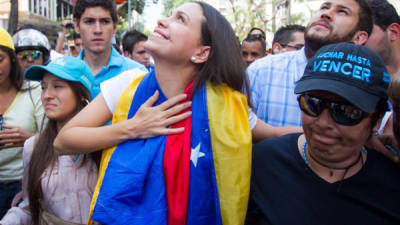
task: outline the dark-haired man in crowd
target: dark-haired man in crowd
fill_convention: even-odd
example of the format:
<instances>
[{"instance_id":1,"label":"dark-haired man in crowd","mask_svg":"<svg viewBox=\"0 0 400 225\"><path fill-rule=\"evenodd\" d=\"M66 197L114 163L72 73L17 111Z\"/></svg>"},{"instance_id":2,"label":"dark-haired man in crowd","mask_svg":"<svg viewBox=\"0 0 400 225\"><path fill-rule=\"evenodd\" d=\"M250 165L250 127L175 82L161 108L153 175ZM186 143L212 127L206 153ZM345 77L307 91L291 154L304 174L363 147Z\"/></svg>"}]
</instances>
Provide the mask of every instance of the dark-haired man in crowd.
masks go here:
<instances>
[{"instance_id":1,"label":"dark-haired man in crowd","mask_svg":"<svg viewBox=\"0 0 400 225\"><path fill-rule=\"evenodd\" d=\"M276 54L285 52L290 51L300 50L304 45L305 42L304 37L305 27L300 25L294 24L293 25L289 25L281 27L278 29L274 36L272 44L272 54Z\"/></svg>"},{"instance_id":2,"label":"dark-haired man in crowd","mask_svg":"<svg viewBox=\"0 0 400 225\"><path fill-rule=\"evenodd\" d=\"M150 64L150 53L145 50L144 45L148 38L146 35L136 30L132 30L125 33L122 40L123 52L124 56L136 61L140 63L146 67L151 72L154 68L154 66Z\"/></svg>"},{"instance_id":3,"label":"dark-haired man in crowd","mask_svg":"<svg viewBox=\"0 0 400 225\"><path fill-rule=\"evenodd\" d=\"M374 23L372 33L369 38L366 46L370 48L380 55L384 62L387 70L392 78L400 75L400 18L395 8L386 0L368 0L373 13L373 19ZM379 134L386 133L381 137L385 138L393 134L393 120L392 111L385 113L377 133ZM384 151L384 147L381 152L395 161L399 161L398 153L396 154L392 151L388 150Z\"/></svg>"},{"instance_id":4,"label":"dark-haired man in crowd","mask_svg":"<svg viewBox=\"0 0 400 225\"><path fill-rule=\"evenodd\" d=\"M367 42L366 46L370 48L380 55L384 62L390 75L392 76L399 75L400 77L400 18L394 7L386 0L369 0L370 6L373 12L373 17L374 23L372 33Z\"/></svg>"},{"instance_id":5,"label":"dark-haired man in crowd","mask_svg":"<svg viewBox=\"0 0 400 225\"><path fill-rule=\"evenodd\" d=\"M75 57L77 57L79 54L82 48L82 40L79 34L75 33L73 33L73 39L68 41L68 45L70 52L71 55Z\"/></svg>"},{"instance_id":6,"label":"dark-haired man in crowd","mask_svg":"<svg viewBox=\"0 0 400 225\"><path fill-rule=\"evenodd\" d=\"M266 37L265 33L262 29L257 27L253 27L253 29L252 27L248 34L248 36L251 35L256 35L256 36L258 35L264 39L264 41L266 41Z\"/></svg>"},{"instance_id":7,"label":"dark-haired man in crowd","mask_svg":"<svg viewBox=\"0 0 400 225\"><path fill-rule=\"evenodd\" d=\"M366 1L367 0L328 0L323 2L317 13L313 16L306 29L305 36L305 47L297 51L293 51L265 57L250 65L247 70L249 78L252 97L252 101L256 113L260 119L273 126L301 126L301 113L298 107L294 90L295 83L300 79L304 71L308 58L312 57L318 49L325 45L333 43L351 41L360 45L365 44L372 29L372 21L371 10Z\"/></svg>"},{"instance_id":8,"label":"dark-haired man in crowd","mask_svg":"<svg viewBox=\"0 0 400 225\"><path fill-rule=\"evenodd\" d=\"M112 45L112 36L116 33L118 20L115 2L112 0L77 0L75 5L73 14L75 31L80 34L82 40L83 48L79 54L79 58L83 59L91 69L93 74L95 75L95 85L93 89L95 97L100 91L100 83L113 77L127 70L136 68L147 71L144 66L119 54L116 49Z\"/></svg>"},{"instance_id":9,"label":"dark-haired man in crowd","mask_svg":"<svg viewBox=\"0 0 400 225\"><path fill-rule=\"evenodd\" d=\"M242 41L241 48L241 52L242 58L247 68L252 62L253 62L257 59L261 58L265 56L266 44L264 40L261 36L257 35L249 35Z\"/></svg>"}]
</instances>

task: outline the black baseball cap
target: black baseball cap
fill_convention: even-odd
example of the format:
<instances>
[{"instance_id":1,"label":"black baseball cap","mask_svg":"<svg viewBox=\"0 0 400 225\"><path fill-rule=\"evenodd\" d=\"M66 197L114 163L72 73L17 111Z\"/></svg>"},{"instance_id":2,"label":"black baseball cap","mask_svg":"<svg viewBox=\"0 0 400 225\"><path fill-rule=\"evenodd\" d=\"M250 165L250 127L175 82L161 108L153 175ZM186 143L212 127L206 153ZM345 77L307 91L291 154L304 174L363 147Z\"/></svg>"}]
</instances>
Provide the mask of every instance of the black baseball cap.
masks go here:
<instances>
[{"instance_id":1,"label":"black baseball cap","mask_svg":"<svg viewBox=\"0 0 400 225\"><path fill-rule=\"evenodd\" d=\"M349 42L343 42L329 45L322 47L309 61L306 67L302 78L297 83L295 90L296 94L312 91L328 91L341 97L360 109L368 113L372 113L381 99L387 99L387 89L391 78L386 69L385 65L380 57L367 47Z\"/></svg>"}]
</instances>

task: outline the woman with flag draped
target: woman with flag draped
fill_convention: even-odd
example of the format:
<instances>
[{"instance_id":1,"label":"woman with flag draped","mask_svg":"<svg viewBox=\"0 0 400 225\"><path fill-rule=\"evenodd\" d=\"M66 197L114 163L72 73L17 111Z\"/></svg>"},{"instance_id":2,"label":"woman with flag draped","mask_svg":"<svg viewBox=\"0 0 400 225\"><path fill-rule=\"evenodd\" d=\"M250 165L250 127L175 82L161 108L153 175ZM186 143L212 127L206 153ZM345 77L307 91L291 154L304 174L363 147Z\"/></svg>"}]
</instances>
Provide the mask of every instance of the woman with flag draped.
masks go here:
<instances>
[{"instance_id":1,"label":"woman with flag draped","mask_svg":"<svg viewBox=\"0 0 400 225\"><path fill-rule=\"evenodd\" d=\"M103 153L99 174L99 178L92 201L89 224L95 221L105 224L163 224L167 225L226 224L243 224L248 202L251 160L251 128L255 125L257 118L249 118L247 95L249 90L246 78L245 68L241 60L239 44L231 27L224 17L210 5L202 2L191 2L179 6L169 17L159 20L157 26L145 45L155 61L155 71L146 74L139 70L127 71L101 85L101 94L62 129L53 144L58 151L85 151L89 152L108 147ZM102 126L112 117L112 126Z\"/></svg>"}]
</instances>

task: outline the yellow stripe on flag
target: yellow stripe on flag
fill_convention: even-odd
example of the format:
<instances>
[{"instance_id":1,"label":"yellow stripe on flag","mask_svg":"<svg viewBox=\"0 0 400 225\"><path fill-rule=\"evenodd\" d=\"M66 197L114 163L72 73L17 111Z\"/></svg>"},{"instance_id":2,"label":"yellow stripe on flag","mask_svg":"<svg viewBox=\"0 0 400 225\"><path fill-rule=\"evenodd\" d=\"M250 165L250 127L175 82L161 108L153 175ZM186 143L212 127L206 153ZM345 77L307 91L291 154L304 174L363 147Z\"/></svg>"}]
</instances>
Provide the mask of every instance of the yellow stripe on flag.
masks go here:
<instances>
[{"instance_id":1,"label":"yellow stripe on flag","mask_svg":"<svg viewBox=\"0 0 400 225\"><path fill-rule=\"evenodd\" d=\"M207 94L208 114L213 155L217 181L222 219L223 225L240 225L244 224L246 214L250 188L251 160L252 140L249 119L247 98L242 93L233 90L226 85L216 85L207 84Z\"/></svg>"},{"instance_id":2,"label":"yellow stripe on flag","mask_svg":"<svg viewBox=\"0 0 400 225\"><path fill-rule=\"evenodd\" d=\"M145 74L142 74L135 79L124 91L117 103L115 112L114 112L112 120L112 124L115 124L121 121L127 120L128 115L129 111L134 95L139 84ZM90 211L88 220L86 225L92 225L93 221L91 220L94 209L97 199L108 164L114 151L117 146L114 146L104 150L103 149L100 165L97 184L96 185L93 195L90 207Z\"/></svg>"}]
</instances>

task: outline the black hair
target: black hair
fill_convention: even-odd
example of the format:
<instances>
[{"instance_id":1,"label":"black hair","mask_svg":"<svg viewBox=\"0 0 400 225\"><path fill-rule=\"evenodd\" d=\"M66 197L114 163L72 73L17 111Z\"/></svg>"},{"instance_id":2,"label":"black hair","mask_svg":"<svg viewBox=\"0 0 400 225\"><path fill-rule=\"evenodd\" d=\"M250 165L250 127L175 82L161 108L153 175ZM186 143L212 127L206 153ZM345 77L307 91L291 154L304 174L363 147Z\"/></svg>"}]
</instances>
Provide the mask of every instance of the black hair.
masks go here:
<instances>
[{"instance_id":1,"label":"black hair","mask_svg":"<svg viewBox=\"0 0 400 225\"><path fill-rule=\"evenodd\" d=\"M296 32L305 32L305 27L301 25L293 24L291 25L283 26L278 29L274 35L273 42L272 40L272 45L275 43L277 43L285 45L294 40L292 34Z\"/></svg>"},{"instance_id":2,"label":"black hair","mask_svg":"<svg viewBox=\"0 0 400 225\"><path fill-rule=\"evenodd\" d=\"M113 22L115 25L118 21L116 5L114 1L112 0L77 0L73 11L73 17L78 20L78 24L82 15L86 9L87 8L97 7L101 7L106 10L109 11Z\"/></svg>"},{"instance_id":3,"label":"black hair","mask_svg":"<svg viewBox=\"0 0 400 225\"><path fill-rule=\"evenodd\" d=\"M216 84L225 84L235 90L241 92L245 91L247 95L248 99L250 99L249 87L245 71L245 67L240 52L240 46L233 30L230 24L217 10L207 3L194 1L202 8L205 19L202 23L201 28L201 45L210 46L210 53L207 61L199 66L196 76L197 80L196 86L203 83L208 82Z\"/></svg>"},{"instance_id":4,"label":"black hair","mask_svg":"<svg viewBox=\"0 0 400 225\"><path fill-rule=\"evenodd\" d=\"M79 39L81 38L79 33L74 32L72 36L73 41L74 40Z\"/></svg>"},{"instance_id":5,"label":"black hair","mask_svg":"<svg viewBox=\"0 0 400 225\"><path fill-rule=\"evenodd\" d=\"M369 34L367 35L371 35L373 26L372 11L367 1L365 0L355 0L359 5L360 10L359 11L359 19L357 24L356 29L354 33L357 31L365 31Z\"/></svg>"},{"instance_id":6,"label":"black hair","mask_svg":"<svg viewBox=\"0 0 400 225\"><path fill-rule=\"evenodd\" d=\"M378 25L381 29L385 31L389 25L393 24L391 23L396 23L400 24L400 18L395 8L386 0L369 0L369 4L372 10L374 24Z\"/></svg>"},{"instance_id":7,"label":"black hair","mask_svg":"<svg viewBox=\"0 0 400 225\"><path fill-rule=\"evenodd\" d=\"M10 69L11 67L10 73L9 75L12 86L18 90L19 92L22 88L23 82L23 75L21 72L20 65L19 65L15 51L9 48L4 46L0 46L0 49L6 53L9 56L10 60Z\"/></svg>"},{"instance_id":8,"label":"black hair","mask_svg":"<svg viewBox=\"0 0 400 225\"><path fill-rule=\"evenodd\" d=\"M136 30L132 30L125 33L122 39L122 43L123 51L126 52L131 53L134 47L138 42L145 41L148 39L146 35Z\"/></svg>"},{"instance_id":9,"label":"black hair","mask_svg":"<svg viewBox=\"0 0 400 225\"><path fill-rule=\"evenodd\" d=\"M259 41L261 44L263 51L267 50L266 49L266 43L264 39L259 35L253 35L249 34L243 41L244 42L250 42Z\"/></svg>"}]
</instances>

